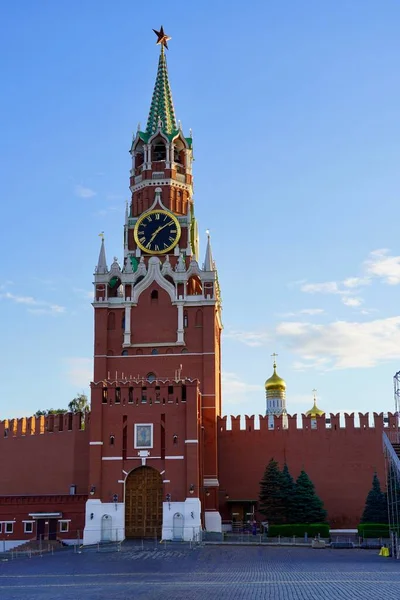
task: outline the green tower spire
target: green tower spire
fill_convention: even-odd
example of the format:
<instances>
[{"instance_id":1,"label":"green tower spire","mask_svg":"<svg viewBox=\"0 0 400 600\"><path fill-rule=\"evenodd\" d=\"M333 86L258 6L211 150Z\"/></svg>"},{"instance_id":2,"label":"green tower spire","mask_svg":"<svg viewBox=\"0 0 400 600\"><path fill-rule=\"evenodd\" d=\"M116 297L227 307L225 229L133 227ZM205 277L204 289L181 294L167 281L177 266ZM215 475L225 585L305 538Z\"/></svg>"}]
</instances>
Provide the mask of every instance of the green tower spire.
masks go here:
<instances>
[{"instance_id":1,"label":"green tower spire","mask_svg":"<svg viewBox=\"0 0 400 600\"><path fill-rule=\"evenodd\" d=\"M175 114L168 74L167 65L163 43L161 43L161 49L156 80L153 93L146 129L146 133L150 136L156 132L160 124L163 132L170 135L176 131L177 127Z\"/></svg>"}]
</instances>

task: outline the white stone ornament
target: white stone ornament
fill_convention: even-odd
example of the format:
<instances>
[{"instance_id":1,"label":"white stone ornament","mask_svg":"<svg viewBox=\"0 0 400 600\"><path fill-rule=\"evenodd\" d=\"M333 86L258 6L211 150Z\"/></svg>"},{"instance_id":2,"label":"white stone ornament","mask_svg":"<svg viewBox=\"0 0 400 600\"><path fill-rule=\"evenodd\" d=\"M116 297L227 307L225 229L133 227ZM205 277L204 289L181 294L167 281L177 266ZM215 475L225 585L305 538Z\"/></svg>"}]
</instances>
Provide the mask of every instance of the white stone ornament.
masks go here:
<instances>
[{"instance_id":1,"label":"white stone ornament","mask_svg":"<svg viewBox=\"0 0 400 600\"><path fill-rule=\"evenodd\" d=\"M186 270L185 262L182 253L180 253L175 270L177 271L175 272L185 272Z\"/></svg>"},{"instance_id":2,"label":"white stone ornament","mask_svg":"<svg viewBox=\"0 0 400 600\"><path fill-rule=\"evenodd\" d=\"M138 278L141 276L145 276L147 272L146 264L145 264L143 255L141 256L137 271L136 272L136 278Z\"/></svg>"}]
</instances>

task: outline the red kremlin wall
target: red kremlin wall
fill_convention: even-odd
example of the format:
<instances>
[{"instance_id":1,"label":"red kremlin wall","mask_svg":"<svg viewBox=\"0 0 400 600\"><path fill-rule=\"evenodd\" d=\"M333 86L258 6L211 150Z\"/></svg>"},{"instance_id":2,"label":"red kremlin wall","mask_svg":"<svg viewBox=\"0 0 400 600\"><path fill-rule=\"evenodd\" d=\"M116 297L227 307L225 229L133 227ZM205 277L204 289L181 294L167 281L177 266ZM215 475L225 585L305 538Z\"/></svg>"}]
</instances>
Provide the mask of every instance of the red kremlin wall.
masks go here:
<instances>
[{"instance_id":1,"label":"red kremlin wall","mask_svg":"<svg viewBox=\"0 0 400 600\"><path fill-rule=\"evenodd\" d=\"M70 494L70 487L75 486L75 494L87 494L87 484L89 465L89 415L83 416L79 414L66 413L62 414L0 421L0 459L1 463L0 480L0 496L15 496L61 494Z\"/></svg>"},{"instance_id":2,"label":"red kremlin wall","mask_svg":"<svg viewBox=\"0 0 400 600\"><path fill-rule=\"evenodd\" d=\"M274 427L270 429L267 417L260 417L259 428L255 427L255 417L231 417L231 429L227 425L227 417L218 418L218 454L221 509L223 519L231 519L236 500L258 500L260 480L267 464L272 456L283 466L285 460L295 479L303 467L308 473L327 509L329 522L333 528L357 526L371 485L373 473L377 471L382 487L385 488L385 477L382 438L383 431L388 432L396 427L396 417L390 413L385 420L383 414L374 413L372 426L368 414L359 416L359 424L354 422L354 415L345 415L345 424L341 426L339 415L331 415L330 423L323 417L313 419L302 415L302 428L298 428L296 415L288 417L288 427L284 429L281 417L274 420ZM20 516L21 520L36 509L62 510L64 514L73 513L71 529L83 528L84 505L88 488L90 415L64 414L51 416L0 422L0 521ZM74 491L78 496L71 507L68 498L71 486L76 486ZM225 499L225 495L229 495L229 503Z\"/></svg>"},{"instance_id":3,"label":"red kremlin wall","mask_svg":"<svg viewBox=\"0 0 400 600\"><path fill-rule=\"evenodd\" d=\"M282 428L282 417L275 418L273 430L268 428L268 417L260 417L260 429L255 429L254 416L244 418L243 429L239 417L232 417L232 428L227 429L227 417L218 419L218 444L220 489L229 496L229 502L222 507L223 518L230 519L235 506L234 500L258 499L260 482L267 464L272 457L283 467L285 460L292 475L295 479L303 468L311 479L328 512L328 518L332 528L356 527L360 520L367 494L371 487L373 474L376 469L382 488L385 488L385 474L382 444L382 433L396 428L396 417L390 413L385 421L382 413L373 415L374 425L369 425L369 415L359 413L359 426L355 426L354 415L345 415L345 423L341 428L339 414L331 415L330 424L326 422L325 416L312 419L302 414L302 428L297 427L297 415L288 417L288 429Z\"/></svg>"}]
</instances>

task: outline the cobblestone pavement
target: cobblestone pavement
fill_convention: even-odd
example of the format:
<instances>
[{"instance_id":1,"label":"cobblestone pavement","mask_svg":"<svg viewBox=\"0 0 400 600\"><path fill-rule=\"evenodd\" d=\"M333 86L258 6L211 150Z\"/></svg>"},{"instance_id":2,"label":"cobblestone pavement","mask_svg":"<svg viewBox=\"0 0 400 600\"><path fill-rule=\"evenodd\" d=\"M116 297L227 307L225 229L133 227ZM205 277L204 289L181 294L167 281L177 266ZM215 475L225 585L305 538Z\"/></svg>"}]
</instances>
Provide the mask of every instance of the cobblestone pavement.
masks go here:
<instances>
[{"instance_id":1,"label":"cobblestone pavement","mask_svg":"<svg viewBox=\"0 0 400 600\"><path fill-rule=\"evenodd\" d=\"M388 600L400 600L400 561L379 557L377 551L355 550L314 550L309 548L269 547L208 546L192 549L188 547L170 544L156 549L123 544L122 552L85 552L78 554L68 551L42 557L24 558L0 563L0 600L104 600L144 599L149 600L201 600L211 598L221 600L314 600L353 600L369 598L384 598Z\"/></svg>"}]
</instances>

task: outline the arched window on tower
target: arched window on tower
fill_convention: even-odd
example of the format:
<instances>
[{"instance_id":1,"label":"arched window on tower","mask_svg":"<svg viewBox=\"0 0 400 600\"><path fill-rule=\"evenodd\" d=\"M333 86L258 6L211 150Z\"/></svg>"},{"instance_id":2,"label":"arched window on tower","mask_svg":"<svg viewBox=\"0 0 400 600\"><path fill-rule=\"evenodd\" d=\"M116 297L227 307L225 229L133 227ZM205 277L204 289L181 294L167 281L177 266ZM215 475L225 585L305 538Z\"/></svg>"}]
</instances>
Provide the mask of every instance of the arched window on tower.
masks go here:
<instances>
[{"instance_id":1,"label":"arched window on tower","mask_svg":"<svg viewBox=\"0 0 400 600\"><path fill-rule=\"evenodd\" d=\"M152 290L151 295L151 304L157 304L158 302L158 291L156 290Z\"/></svg>"},{"instance_id":2,"label":"arched window on tower","mask_svg":"<svg viewBox=\"0 0 400 600\"><path fill-rule=\"evenodd\" d=\"M166 159L166 148L165 144L162 140L158 139L159 140L156 140L152 149L152 159L154 162L165 161Z\"/></svg>"},{"instance_id":3,"label":"arched window on tower","mask_svg":"<svg viewBox=\"0 0 400 600\"><path fill-rule=\"evenodd\" d=\"M188 312L186 311L184 311L184 328L187 328L188 326Z\"/></svg>"},{"instance_id":4,"label":"arched window on tower","mask_svg":"<svg viewBox=\"0 0 400 600\"><path fill-rule=\"evenodd\" d=\"M187 295L202 295L203 292L202 283L200 279L197 275L194 275L188 280L186 289Z\"/></svg>"},{"instance_id":5,"label":"arched window on tower","mask_svg":"<svg viewBox=\"0 0 400 600\"><path fill-rule=\"evenodd\" d=\"M173 155L177 170L178 173L184 173L185 161L185 143L179 138L174 141L174 151Z\"/></svg>"}]
</instances>

